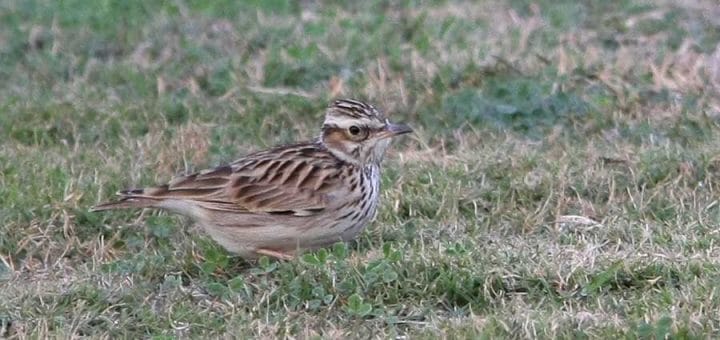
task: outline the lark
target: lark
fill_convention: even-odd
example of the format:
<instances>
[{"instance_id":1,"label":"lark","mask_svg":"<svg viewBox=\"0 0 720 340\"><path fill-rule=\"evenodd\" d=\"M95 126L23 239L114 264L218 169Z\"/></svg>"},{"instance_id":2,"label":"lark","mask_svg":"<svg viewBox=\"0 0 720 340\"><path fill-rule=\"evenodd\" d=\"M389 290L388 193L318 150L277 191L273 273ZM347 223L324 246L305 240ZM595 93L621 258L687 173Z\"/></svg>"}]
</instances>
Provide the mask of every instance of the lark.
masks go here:
<instances>
[{"instance_id":1,"label":"lark","mask_svg":"<svg viewBox=\"0 0 720 340\"><path fill-rule=\"evenodd\" d=\"M248 155L229 164L175 178L166 184L138 189L131 189L118 192L119 200L94 206L91 211L132 208L158 208L189 217L204 229L210 237L227 250L245 258L252 259L263 255L283 259L292 259L300 250L320 248L354 239L374 217L379 203L381 163L393 137L413 132L407 124L391 123L375 107L357 100L344 99L335 101L327 108L319 137L311 141L276 147Z\"/></svg>"}]
</instances>

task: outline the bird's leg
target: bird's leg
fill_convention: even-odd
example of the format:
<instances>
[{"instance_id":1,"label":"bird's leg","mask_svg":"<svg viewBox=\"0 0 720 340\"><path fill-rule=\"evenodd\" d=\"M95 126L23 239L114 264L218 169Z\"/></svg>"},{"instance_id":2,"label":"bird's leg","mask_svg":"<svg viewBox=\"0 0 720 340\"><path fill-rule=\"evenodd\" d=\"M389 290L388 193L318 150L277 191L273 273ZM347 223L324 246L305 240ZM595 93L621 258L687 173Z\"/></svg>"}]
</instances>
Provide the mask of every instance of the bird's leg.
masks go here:
<instances>
[{"instance_id":1,"label":"bird's leg","mask_svg":"<svg viewBox=\"0 0 720 340\"><path fill-rule=\"evenodd\" d=\"M285 260L291 260L295 257L291 254L288 254L288 253L277 251L269 249L260 248L255 251L258 255L263 255L276 258L276 259Z\"/></svg>"}]
</instances>

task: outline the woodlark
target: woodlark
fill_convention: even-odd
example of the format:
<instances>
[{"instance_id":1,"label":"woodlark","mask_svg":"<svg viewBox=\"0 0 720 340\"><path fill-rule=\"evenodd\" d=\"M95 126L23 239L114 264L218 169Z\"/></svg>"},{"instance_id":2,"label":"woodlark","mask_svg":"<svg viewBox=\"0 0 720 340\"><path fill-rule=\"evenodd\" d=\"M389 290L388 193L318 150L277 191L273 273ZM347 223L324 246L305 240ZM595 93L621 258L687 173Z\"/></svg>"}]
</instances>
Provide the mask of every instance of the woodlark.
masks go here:
<instances>
[{"instance_id":1,"label":"woodlark","mask_svg":"<svg viewBox=\"0 0 720 340\"><path fill-rule=\"evenodd\" d=\"M318 248L355 238L374 216L378 206L381 162L392 137L412 132L410 126L390 122L370 104L348 99L333 102L327 109L319 138L308 142L282 146L254 153L225 165L176 178L165 184L147 188L119 191L120 200L93 206L92 211L126 208L159 208L187 216L199 223L213 239L229 251L246 258L254 258L264 255L285 259L291 258L297 250Z\"/></svg>"}]
</instances>

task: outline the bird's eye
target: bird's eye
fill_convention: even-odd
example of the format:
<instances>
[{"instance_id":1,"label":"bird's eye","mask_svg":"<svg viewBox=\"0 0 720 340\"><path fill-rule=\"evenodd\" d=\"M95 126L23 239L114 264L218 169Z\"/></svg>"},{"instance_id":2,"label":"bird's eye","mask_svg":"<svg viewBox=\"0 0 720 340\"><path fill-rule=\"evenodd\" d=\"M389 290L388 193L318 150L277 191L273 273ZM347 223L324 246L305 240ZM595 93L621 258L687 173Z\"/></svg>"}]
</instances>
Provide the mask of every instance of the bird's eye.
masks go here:
<instances>
[{"instance_id":1,"label":"bird's eye","mask_svg":"<svg viewBox=\"0 0 720 340\"><path fill-rule=\"evenodd\" d=\"M350 126L348 130L352 135L357 135L361 132L360 127L352 125L354 126Z\"/></svg>"}]
</instances>

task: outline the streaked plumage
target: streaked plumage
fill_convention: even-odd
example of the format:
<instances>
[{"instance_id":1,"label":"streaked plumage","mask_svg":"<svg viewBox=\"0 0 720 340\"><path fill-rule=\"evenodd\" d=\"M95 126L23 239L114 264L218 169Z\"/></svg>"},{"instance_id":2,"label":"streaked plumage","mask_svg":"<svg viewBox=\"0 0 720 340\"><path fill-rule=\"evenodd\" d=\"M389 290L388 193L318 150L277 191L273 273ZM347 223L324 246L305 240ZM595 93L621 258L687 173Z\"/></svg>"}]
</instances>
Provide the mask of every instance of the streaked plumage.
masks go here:
<instances>
[{"instance_id":1,"label":"streaked plumage","mask_svg":"<svg viewBox=\"0 0 720 340\"><path fill-rule=\"evenodd\" d=\"M413 131L406 125L389 123L373 106L354 100L337 100L327 108L320 137L313 141L277 147L251 154L232 163L173 179L167 184L146 188L121 191L119 201L100 204L92 209L96 211L123 208L160 208L191 217L201 225L213 239L228 250L247 258L265 255L288 259L297 249L325 247L339 241L352 240L374 216L379 198L380 164L392 137Z\"/></svg>"}]
</instances>

